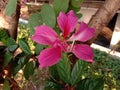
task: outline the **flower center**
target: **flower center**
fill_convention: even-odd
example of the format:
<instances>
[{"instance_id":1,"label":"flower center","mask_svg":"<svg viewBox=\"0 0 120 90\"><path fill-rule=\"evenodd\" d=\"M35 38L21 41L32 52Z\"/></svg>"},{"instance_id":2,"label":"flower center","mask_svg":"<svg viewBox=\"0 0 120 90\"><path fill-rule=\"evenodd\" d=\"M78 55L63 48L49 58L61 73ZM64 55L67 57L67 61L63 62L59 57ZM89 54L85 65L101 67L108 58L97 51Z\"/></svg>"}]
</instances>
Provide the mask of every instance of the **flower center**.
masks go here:
<instances>
[{"instance_id":1,"label":"flower center","mask_svg":"<svg viewBox=\"0 0 120 90\"><path fill-rule=\"evenodd\" d=\"M71 52L74 46L75 41L72 42L72 44L68 43L66 39L63 37L59 37L59 38L55 43L55 45L59 46L61 49L62 50L65 52Z\"/></svg>"}]
</instances>

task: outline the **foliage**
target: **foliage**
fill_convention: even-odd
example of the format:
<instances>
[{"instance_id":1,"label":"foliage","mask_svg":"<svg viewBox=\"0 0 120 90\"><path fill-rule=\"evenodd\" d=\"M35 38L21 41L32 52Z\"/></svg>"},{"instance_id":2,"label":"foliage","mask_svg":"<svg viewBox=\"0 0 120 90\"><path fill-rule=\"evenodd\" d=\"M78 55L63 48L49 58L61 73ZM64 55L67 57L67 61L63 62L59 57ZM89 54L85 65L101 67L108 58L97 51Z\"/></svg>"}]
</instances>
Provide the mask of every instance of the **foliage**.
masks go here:
<instances>
[{"instance_id":1,"label":"foliage","mask_svg":"<svg viewBox=\"0 0 120 90\"><path fill-rule=\"evenodd\" d=\"M104 81L103 78L97 78L93 79L89 78L85 78L87 79L82 80L79 84L76 90L103 90L104 85Z\"/></svg>"},{"instance_id":2,"label":"foliage","mask_svg":"<svg viewBox=\"0 0 120 90\"><path fill-rule=\"evenodd\" d=\"M13 38L12 40L4 29L0 29L0 41L5 45L6 49L4 56L4 68L5 68L9 65L11 65L11 69L12 77L14 77L21 69L23 70L23 74L26 80L29 80L34 74L35 69L38 68L40 63L38 63L37 55L44 49L47 47L42 45L37 44L31 40L31 36L33 35L35 31L35 27L43 24L55 29L58 33L58 27L56 23L58 14L62 11L67 12L71 9L75 11L79 19L82 15L78 12L80 8L80 4L84 1L82 0L54 0L54 1L53 5L46 4L42 5L41 10L38 12L31 15L29 21L28 25L29 26L20 24L19 28L25 29L23 31L19 31L19 35L16 42ZM70 53L62 53L62 57L60 62L57 64L49 68L49 73L50 77L46 78L45 84L45 88L46 90L51 88L53 90L53 89L57 89L57 90L65 88L69 89L70 88L74 88L77 90L103 90L104 86L106 89L105 84L112 86L111 85L111 84L115 84L114 82L118 83L119 85L119 81L116 80L120 78L119 73L120 63L117 62L119 61L114 62L115 60L108 58L106 53L100 53L96 50L95 49L95 54L99 54L100 55L96 55L94 59L97 61L94 64L88 63L77 58ZM9 0L8 4L6 7L6 15L10 16L11 15L15 14L17 4L17 0ZM10 88L9 82L10 78L7 77L7 74L5 77L4 86L4 90L9 90ZM74 57L75 57L73 61L69 58ZM107 60L112 60L110 61ZM118 88L120 87L115 87Z\"/></svg>"},{"instance_id":3,"label":"foliage","mask_svg":"<svg viewBox=\"0 0 120 90\"><path fill-rule=\"evenodd\" d=\"M89 63L87 64L88 68L85 70L85 73L82 75L82 81L80 81L80 83L78 83L78 87L77 86L78 90L79 90L79 88L82 88L82 90L84 90L82 87L84 86L81 87L81 83L85 83L86 82L87 84L90 84L90 83L88 83L90 79L90 82L92 82L91 80L93 80L93 83L91 83L91 85L90 86L89 85L86 88L89 86L89 87L94 88L92 84L95 82L94 80L95 80L97 81L100 80L100 82L103 82L103 79L105 84L104 84L104 90L114 90L114 89L119 90L120 87L120 79L119 78L120 77L120 74L119 74L120 62L119 59L116 59L112 57L108 57L108 54L104 52L100 51L96 49L94 50L94 53L95 53L95 60L96 60L96 63L95 64L90 64ZM53 80L50 80L50 82L49 83L51 83L51 82L55 82ZM60 80L58 79L60 77L57 75L58 76L56 80ZM48 86L48 87L54 87L54 85L51 86ZM61 84L59 84L61 86L61 88L63 88ZM101 86L101 90L102 90L102 88L103 86ZM98 83L102 85L102 83ZM94 89L90 89L90 90L94 90ZM86 77L86 79L84 79ZM102 79L101 77L103 77ZM91 79L92 77L93 79ZM89 90L88 88L87 90ZM55 71L56 74L56 71ZM47 83L48 84L48 82ZM91 86L92 85L92 87ZM102 57L101 57L102 56ZM85 63L85 62L84 63ZM53 75L53 74L52 75ZM100 78L99 77L100 77ZM79 78L80 79L80 78ZM97 83L97 82L96 82ZM80 84L80 85L79 85ZM94 85L95 85L95 84ZM97 84L96 85L97 85ZM86 89L85 89L86 90ZM99 90L99 89L98 90Z\"/></svg>"},{"instance_id":4,"label":"foliage","mask_svg":"<svg viewBox=\"0 0 120 90\"><path fill-rule=\"evenodd\" d=\"M72 70L71 75L71 85L73 86L77 83L82 79L82 75L84 75L85 71L87 68L86 63L83 61L79 61L81 60L77 61Z\"/></svg>"},{"instance_id":5,"label":"foliage","mask_svg":"<svg viewBox=\"0 0 120 90\"><path fill-rule=\"evenodd\" d=\"M86 77L85 74L86 73L90 70L87 70L90 68L86 67L89 65L85 62L80 60L77 61L73 67L73 70L72 67L68 67L68 65L67 66L65 62L64 64L65 60L63 63L63 60L56 65L56 66L60 65L62 66L58 67L57 66L57 70L58 74L57 77L53 75L56 75L56 71L51 73L52 77L56 77L58 79L53 78L55 79L52 78L48 79L46 83L45 84L46 88L56 88L56 84L58 88L59 86L58 90L62 90L60 89L64 88L64 84L66 83L66 86L68 84L73 87L76 87L76 90L95 90L93 89L99 90L103 90L104 84L104 80L101 76L100 78L101 75L95 76L97 77L92 77L92 76L91 74L89 78L87 73ZM56 69L56 68L51 68L53 69L50 69L50 73L51 71L51 70ZM72 66L70 63L69 61L67 64L68 64ZM53 67L55 67L54 65ZM84 79L83 77L84 75ZM101 87L98 87L99 86Z\"/></svg>"},{"instance_id":6,"label":"foliage","mask_svg":"<svg viewBox=\"0 0 120 90\"><path fill-rule=\"evenodd\" d=\"M119 90L120 86L120 78L119 80L120 75L119 73L120 63L119 59L113 58L115 57L108 56L108 54L106 53L95 49L95 51L94 49L96 63L94 65L90 65L90 68L86 76L90 76L90 75L94 77L99 75L103 77L105 82L104 89L106 90L110 90L114 89Z\"/></svg>"},{"instance_id":7,"label":"foliage","mask_svg":"<svg viewBox=\"0 0 120 90\"><path fill-rule=\"evenodd\" d=\"M41 24L40 15L40 13L35 13L31 15L29 21L28 25L30 29L30 35L33 35L35 30L34 31L35 27L36 26ZM34 21L35 21L35 22L34 23Z\"/></svg>"},{"instance_id":8,"label":"foliage","mask_svg":"<svg viewBox=\"0 0 120 90\"><path fill-rule=\"evenodd\" d=\"M56 17L58 15L60 11L66 12L68 8L69 0L55 0L53 4L53 8L55 9ZM64 2L64 3L63 4L63 2Z\"/></svg>"},{"instance_id":9,"label":"foliage","mask_svg":"<svg viewBox=\"0 0 120 90\"><path fill-rule=\"evenodd\" d=\"M12 58L12 57L9 52L6 52L4 55L5 60L4 63L5 68L11 60Z\"/></svg>"},{"instance_id":10,"label":"foliage","mask_svg":"<svg viewBox=\"0 0 120 90\"><path fill-rule=\"evenodd\" d=\"M0 28L0 41L3 41L1 42L6 43L6 40L4 39L6 39L10 36L6 33L8 32L3 28Z\"/></svg>"},{"instance_id":11,"label":"foliage","mask_svg":"<svg viewBox=\"0 0 120 90\"><path fill-rule=\"evenodd\" d=\"M47 4L44 4L41 9L40 16L41 22L45 24L46 25L50 26L51 27L55 27L56 21L55 13L53 7Z\"/></svg>"},{"instance_id":12,"label":"foliage","mask_svg":"<svg viewBox=\"0 0 120 90\"><path fill-rule=\"evenodd\" d=\"M17 0L9 0L8 5L7 3L6 10L5 11L6 15L10 16L14 14L16 11L17 4Z\"/></svg>"},{"instance_id":13,"label":"foliage","mask_svg":"<svg viewBox=\"0 0 120 90\"><path fill-rule=\"evenodd\" d=\"M10 90L10 84L8 79L6 78L5 78L3 90Z\"/></svg>"},{"instance_id":14,"label":"foliage","mask_svg":"<svg viewBox=\"0 0 120 90\"><path fill-rule=\"evenodd\" d=\"M94 51L95 55L94 59L96 62L96 63L91 65L90 63L88 69L85 70L86 74L82 75L83 81L85 76L86 77L89 79L91 77L95 79L96 77L96 80L98 76L103 76L105 84L104 85L104 90L110 90L115 89L119 90L120 83L119 76L120 78L119 74L120 75L119 73L120 63L118 59L115 59L111 57L108 57L108 54L106 52L102 52L98 50L95 49ZM64 86L60 84L56 83L56 81L55 81L50 78L48 78L47 80L46 78L45 85L45 90L50 90L46 87L52 88L52 90L53 90L54 87L55 89L56 90L60 89L58 88L63 88ZM31 82L36 86L40 86L37 88L42 87L37 84L42 84L42 85L44 84L40 82L42 82L40 78L41 77L41 73L38 72L43 72L39 70L35 70L37 71L32 77L29 82ZM20 29L19 34L19 38L22 37L28 38L26 37L28 37L28 33L29 31L26 24L20 23L19 26ZM56 66L54 66L49 68L50 70L51 75L55 77L53 78L59 81L60 80ZM22 64L24 60L24 58L21 58L19 65L20 63ZM29 40L29 45L33 42ZM40 45L36 46L40 48L41 48L40 51L43 50L41 49L43 48L38 46ZM39 52L38 48L37 48L38 52ZM34 78L36 77L37 79ZM18 71L17 69L16 71ZM23 80L22 82L24 82Z\"/></svg>"}]
</instances>

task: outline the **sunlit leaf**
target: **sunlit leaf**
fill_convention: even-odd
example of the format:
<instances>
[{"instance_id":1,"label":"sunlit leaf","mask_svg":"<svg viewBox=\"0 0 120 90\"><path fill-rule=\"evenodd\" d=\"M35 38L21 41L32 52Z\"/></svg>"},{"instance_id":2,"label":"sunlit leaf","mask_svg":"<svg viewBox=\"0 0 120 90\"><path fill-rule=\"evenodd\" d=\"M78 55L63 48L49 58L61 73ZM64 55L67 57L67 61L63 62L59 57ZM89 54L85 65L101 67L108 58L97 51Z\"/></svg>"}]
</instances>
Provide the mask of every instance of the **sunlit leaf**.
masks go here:
<instances>
[{"instance_id":1,"label":"sunlit leaf","mask_svg":"<svg viewBox=\"0 0 120 90\"><path fill-rule=\"evenodd\" d=\"M69 0L54 0L53 6L55 10L56 14L57 15L58 15L60 11L65 12L66 12L68 8Z\"/></svg>"},{"instance_id":2,"label":"sunlit leaf","mask_svg":"<svg viewBox=\"0 0 120 90\"><path fill-rule=\"evenodd\" d=\"M17 0L9 0L7 5L5 9L5 14L9 16L13 15L16 11L17 4Z\"/></svg>"},{"instance_id":3,"label":"sunlit leaf","mask_svg":"<svg viewBox=\"0 0 120 90\"><path fill-rule=\"evenodd\" d=\"M40 19L40 13L37 12L37 13L32 14L29 19L28 26L30 29L30 35L33 35L35 31L35 27L42 24L41 20Z\"/></svg>"},{"instance_id":4,"label":"sunlit leaf","mask_svg":"<svg viewBox=\"0 0 120 90\"><path fill-rule=\"evenodd\" d=\"M77 12L81 9L80 8L79 6L78 8L71 5L69 6L69 10L73 10L74 12L79 13Z\"/></svg>"},{"instance_id":5,"label":"sunlit leaf","mask_svg":"<svg viewBox=\"0 0 120 90\"><path fill-rule=\"evenodd\" d=\"M24 52L26 55L32 54L31 53L31 51L29 46L25 39L20 39L19 38L18 43L20 47Z\"/></svg>"},{"instance_id":6,"label":"sunlit leaf","mask_svg":"<svg viewBox=\"0 0 120 90\"><path fill-rule=\"evenodd\" d=\"M54 27L56 23L56 18L55 13L53 7L47 4L44 4L41 9L40 15L41 17L42 23L47 25L51 27Z\"/></svg>"},{"instance_id":7,"label":"sunlit leaf","mask_svg":"<svg viewBox=\"0 0 120 90\"><path fill-rule=\"evenodd\" d=\"M80 4L85 0L71 0L71 3L73 7L80 8Z\"/></svg>"}]
</instances>

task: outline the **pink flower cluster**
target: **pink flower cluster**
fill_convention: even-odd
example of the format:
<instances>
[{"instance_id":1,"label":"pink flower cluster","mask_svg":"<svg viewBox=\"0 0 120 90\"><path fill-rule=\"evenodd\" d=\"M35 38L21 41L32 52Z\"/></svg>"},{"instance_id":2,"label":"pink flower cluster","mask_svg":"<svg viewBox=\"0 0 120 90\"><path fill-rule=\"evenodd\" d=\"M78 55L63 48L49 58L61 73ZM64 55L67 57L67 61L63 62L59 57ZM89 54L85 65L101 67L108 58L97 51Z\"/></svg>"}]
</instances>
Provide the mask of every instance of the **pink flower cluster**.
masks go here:
<instances>
[{"instance_id":1,"label":"pink flower cluster","mask_svg":"<svg viewBox=\"0 0 120 90\"><path fill-rule=\"evenodd\" d=\"M41 51L38 57L38 58L40 65L41 68L51 66L56 64L60 61L62 56L62 52L67 52L65 53L71 52L78 58L84 60L88 62L94 62L93 57L94 59L94 55L92 49L89 45L81 44L77 44L76 41L85 42L93 37L95 30L96 29L90 28L83 22L80 23L80 28L79 26L78 30L75 30L76 24L78 23L78 19L74 12L72 10L65 14L64 12L60 12L59 16L57 18L57 22L59 27L62 32L59 36L51 27L45 25L37 26L36 29L35 33L32 37L32 41L33 40L38 43L41 44L50 46L50 47L45 49Z\"/></svg>"}]
</instances>

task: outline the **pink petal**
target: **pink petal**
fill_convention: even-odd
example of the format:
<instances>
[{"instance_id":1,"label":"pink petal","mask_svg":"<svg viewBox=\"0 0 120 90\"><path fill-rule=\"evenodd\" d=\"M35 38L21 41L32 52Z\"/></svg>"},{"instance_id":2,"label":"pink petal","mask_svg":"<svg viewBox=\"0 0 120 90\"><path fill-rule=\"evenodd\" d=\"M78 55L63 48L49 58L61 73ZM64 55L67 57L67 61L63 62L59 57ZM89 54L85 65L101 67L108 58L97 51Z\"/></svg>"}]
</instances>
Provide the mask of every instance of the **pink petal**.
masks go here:
<instances>
[{"instance_id":1,"label":"pink petal","mask_svg":"<svg viewBox=\"0 0 120 90\"><path fill-rule=\"evenodd\" d=\"M91 47L87 45L83 45L82 43L82 45L78 44L75 44L72 51L76 56L78 58L84 60L88 62L95 62L93 61L94 55Z\"/></svg>"},{"instance_id":2,"label":"pink petal","mask_svg":"<svg viewBox=\"0 0 120 90\"><path fill-rule=\"evenodd\" d=\"M84 42L90 39L94 36L95 29L93 28L89 28L86 23L82 22L81 22L80 26L77 32L71 36L69 40L67 41L72 41L76 40Z\"/></svg>"},{"instance_id":3,"label":"pink petal","mask_svg":"<svg viewBox=\"0 0 120 90\"><path fill-rule=\"evenodd\" d=\"M62 12L61 11L58 17L57 16L57 21L59 26L62 31L64 38L65 38L71 33L69 32L73 32L77 23L78 18L77 17L72 10L70 11L66 14Z\"/></svg>"},{"instance_id":4,"label":"pink petal","mask_svg":"<svg viewBox=\"0 0 120 90\"><path fill-rule=\"evenodd\" d=\"M73 10L72 10L67 13L68 19L68 27L70 32L73 32L76 26L78 19L78 18L75 14Z\"/></svg>"},{"instance_id":5,"label":"pink petal","mask_svg":"<svg viewBox=\"0 0 120 90\"><path fill-rule=\"evenodd\" d=\"M57 34L53 29L48 26L43 25L41 26L37 26L36 29L35 33L32 37L32 41L33 40L38 43L40 44L49 45L53 45L56 40L58 39L58 35Z\"/></svg>"},{"instance_id":6,"label":"pink petal","mask_svg":"<svg viewBox=\"0 0 120 90\"><path fill-rule=\"evenodd\" d=\"M42 68L54 65L58 63L61 58L61 54L62 52L60 48L61 47L54 47L52 48L48 48L42 51L41 52L39 56L38 57L39 62L40 64L40 68Z\"/></svg>"}]
</instances>

